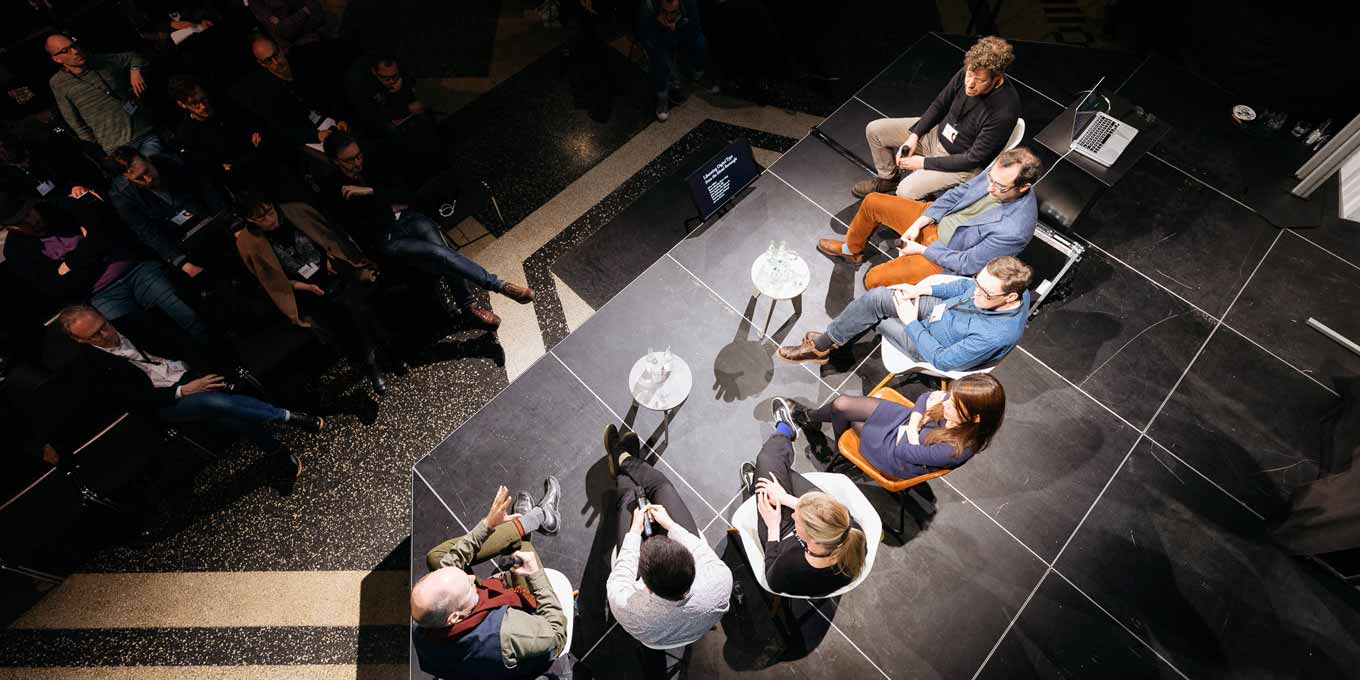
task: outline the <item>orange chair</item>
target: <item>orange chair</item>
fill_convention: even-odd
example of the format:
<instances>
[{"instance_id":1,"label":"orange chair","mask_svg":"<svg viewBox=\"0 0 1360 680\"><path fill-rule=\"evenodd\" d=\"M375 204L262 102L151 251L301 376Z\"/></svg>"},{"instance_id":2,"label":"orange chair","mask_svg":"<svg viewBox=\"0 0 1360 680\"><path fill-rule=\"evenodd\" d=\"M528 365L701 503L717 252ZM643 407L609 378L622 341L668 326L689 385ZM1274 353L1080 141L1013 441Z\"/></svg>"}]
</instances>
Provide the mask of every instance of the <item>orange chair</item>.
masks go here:
<instances>
[{"instance_id":1,"label":"orange chair","mask_svg":"<svg viewBox=\"0 0 1360 680\"><path fill-rule=\"evenodd\" d=\"M898 529L894 529L885 521L883 525L884 529L900 539L905 528L906 502L906 491L912 487L951 472L950 468L943 469L906 479L889 476L878 470L863 457L859 450L860 438L853 428L845 431L839 439L838 448L840 456L856 466L875 482L897 499L900 511ZM869 396L891 401L909 408L914 406L913 402L894 389L885 385L894 377L891 373L870 392ZM833 468L838 461L832 461Z\"/></svg>"}]
</instances>

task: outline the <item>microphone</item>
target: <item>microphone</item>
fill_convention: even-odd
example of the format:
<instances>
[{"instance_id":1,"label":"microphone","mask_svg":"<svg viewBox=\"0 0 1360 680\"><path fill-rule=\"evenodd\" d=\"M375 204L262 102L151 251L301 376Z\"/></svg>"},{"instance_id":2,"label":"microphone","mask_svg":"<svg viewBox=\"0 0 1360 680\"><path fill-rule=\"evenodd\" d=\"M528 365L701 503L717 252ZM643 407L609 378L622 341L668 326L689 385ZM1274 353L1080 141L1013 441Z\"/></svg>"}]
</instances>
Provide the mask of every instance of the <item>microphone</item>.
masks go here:
<instances>
[{"instance_id":1,"label":"microphone","mask_svg":"<svg viewBox=\"0 0 1360 680\"><path fill-rule=\"evenodd\" d=\"M652 520L646 510L650 503L646 497L639 494L637 500L639 510L643 512L643 530L644 538L648 538L652 537L654 530Z\"/></svg>"}]
</instances>

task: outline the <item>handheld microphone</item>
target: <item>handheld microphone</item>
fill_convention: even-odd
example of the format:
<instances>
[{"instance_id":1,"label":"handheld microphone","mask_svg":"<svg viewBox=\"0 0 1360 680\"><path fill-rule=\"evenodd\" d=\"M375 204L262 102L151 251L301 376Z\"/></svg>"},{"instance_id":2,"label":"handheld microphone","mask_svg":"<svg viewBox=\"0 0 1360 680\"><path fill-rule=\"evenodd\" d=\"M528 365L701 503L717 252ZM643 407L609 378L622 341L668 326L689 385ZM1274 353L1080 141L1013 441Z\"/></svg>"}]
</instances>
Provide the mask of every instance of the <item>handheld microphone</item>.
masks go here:
<instances>
[{"instance_id":1,"label":"handheld microphone","mask_svg":"<svg viewBox=\"0 0 1360 680\"><path fill-rule=\"evenodd\" d=\"M643 512L643 530L644 538L650 538L653 534L653 524L649 514L645 512L650 503L645 496L639 495L637 501L639 510Z\"/></svg>"}]
</instances>

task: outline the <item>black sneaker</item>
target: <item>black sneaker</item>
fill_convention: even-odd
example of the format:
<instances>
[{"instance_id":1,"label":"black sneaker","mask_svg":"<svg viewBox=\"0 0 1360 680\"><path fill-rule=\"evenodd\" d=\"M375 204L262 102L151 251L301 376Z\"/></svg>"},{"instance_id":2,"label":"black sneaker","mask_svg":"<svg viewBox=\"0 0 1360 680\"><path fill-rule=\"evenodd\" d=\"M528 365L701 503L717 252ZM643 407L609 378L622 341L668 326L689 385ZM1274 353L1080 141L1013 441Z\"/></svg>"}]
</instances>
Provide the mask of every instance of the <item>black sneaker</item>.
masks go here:
<instances>
[{"instance_id":1,"label":"black sneaker","mask_svg":"<svg viewBox=\"0 0 1360 680\"><path fill-rule=\"evenodd\" d=\"M545 516L539 530L546 535L556 535L560 528L560 514L559 507L561 495L561 489L560 482L554 476L548 476L544 481L544 494L535 506L542 509Z\"/></svg>"},{"instance_id":2,"label":"black sneaker","mask_svg":"<svg viewBox=\"0 0 1360 680\"><path fill-rule=\"evenodd\" d=\"M323 430L325 422L323 418L299 412L290 412L286 425L308 432L318 433Z\"/></svg>"},{"instance_id":3,"label":"black sneaker","mask_svg":"<svg viewBox=\"0 0 1360 680\"><path fill-rule=\"evenodd\" d=\"M606 455L608 470L611 479L616 479L619 471L619 465L617 455L619 451L619 441L620 439L617 427L612 423L607 425L604 431L604 440L603 444Z\"/></svg>"},{"instance_id":4,"label":"black sneaker","mask_svg":"<svg viewBox=\"0 0 1360 680\"><path fill-rule=\"evenodd\" d=\"M740 468L740 476L744 498L748 498L754 495L755 491L754 486L754 480L756 468L754 464L750 462L743 462Z\"/></svg>"},{"instance_id":5,"label":"black sneaker","mask_svg":"<svg viewBox=\"0 0 1360 680\"><path fill-rule=\"evenodd\" d=\"M638 435L634 432L629 431L621 436L619 442L619 447L621 451L630 455L636 457L640 460L640 452L641 444Z\"/></svg>"},{"instance_id":6,"label":"black sneaker","mask_svg":"<svg viewBox=\"0 0 1360 680\"><path fill-rule=\"evenodd\" d=\"M795 422L792 402L782 397L775 397L772 403L773 412L778 421L785 423L792 434L790 438L794 441L798 440L800 428Z\"/></svg>"}]
</instances>

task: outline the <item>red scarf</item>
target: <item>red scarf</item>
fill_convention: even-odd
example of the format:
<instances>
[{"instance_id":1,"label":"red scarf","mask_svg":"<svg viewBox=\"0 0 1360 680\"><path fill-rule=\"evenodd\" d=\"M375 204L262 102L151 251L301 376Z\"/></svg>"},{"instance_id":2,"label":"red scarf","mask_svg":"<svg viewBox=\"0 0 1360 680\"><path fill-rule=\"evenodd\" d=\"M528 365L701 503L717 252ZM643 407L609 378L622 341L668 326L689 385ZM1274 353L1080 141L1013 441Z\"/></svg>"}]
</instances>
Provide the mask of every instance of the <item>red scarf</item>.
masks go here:
<instances>
[{"instance_id":1,"label":"red scarf","mask_svg":"<svg viewBox=\"0 0 1360 680\"><path fill-rule=\"evenodd\" d=\"M524 587L508 587L498 578L487 578L475 583L479 600L470 613L454 625L446 629L432 629L427 632L433 638L455 639L478 626L492 611L505 606L533 612L537 607L536 599Z\"/></svg>"}]
</instances>

